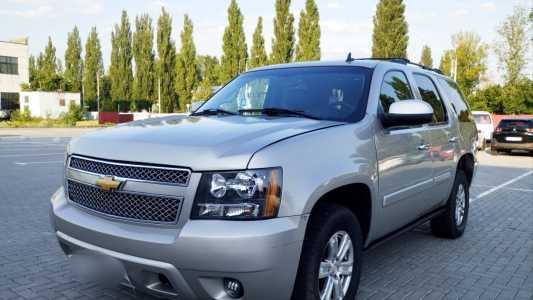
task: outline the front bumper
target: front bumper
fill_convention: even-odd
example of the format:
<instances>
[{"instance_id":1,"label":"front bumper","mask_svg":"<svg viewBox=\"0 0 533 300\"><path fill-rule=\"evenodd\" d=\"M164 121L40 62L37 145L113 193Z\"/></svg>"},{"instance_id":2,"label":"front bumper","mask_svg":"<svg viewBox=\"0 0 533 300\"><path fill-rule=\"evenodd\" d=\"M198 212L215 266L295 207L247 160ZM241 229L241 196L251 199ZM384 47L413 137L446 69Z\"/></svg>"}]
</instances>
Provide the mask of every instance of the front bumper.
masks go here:
<instances>
[{"instance_id":1,"label":"front bumper","mask_svg":"<svg viewBox=\"0 0 533 300\"><path fill-rule=\"evenodd\" d=\"M89 251L111 257L121 262L127 274L127 283L138 290L163 297L185 299L232 299L224 292L223 283L224 278L236 279L242 283L244 290L244 299L290 299L296 274L307 221L306 216L297 216L258 221L188 220L182 225L164 226L140 224L104 218L68 203L61 188L52 198L51 221L61 246L67 255L75 254L79 251ZM168 280L168 285L161 281L161 274ZM188 214L182 211L180 218L187 218Z\"/></svg>"}]
</instances>

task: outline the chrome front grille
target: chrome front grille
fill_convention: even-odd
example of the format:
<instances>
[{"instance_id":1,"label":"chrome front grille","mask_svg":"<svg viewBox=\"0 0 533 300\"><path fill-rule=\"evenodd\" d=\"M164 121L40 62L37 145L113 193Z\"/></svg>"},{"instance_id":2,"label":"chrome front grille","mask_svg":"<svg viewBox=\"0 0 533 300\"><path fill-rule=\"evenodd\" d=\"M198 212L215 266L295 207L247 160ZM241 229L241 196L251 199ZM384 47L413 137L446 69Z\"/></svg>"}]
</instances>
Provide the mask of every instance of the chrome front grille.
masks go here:
<instances>
[{"instance_id":1,"label":"chrome front grille","mask_svg":"<svg viewBox=\"0 0 533 300\"><path fill-rule=\"evenodd\" d=\"M164 223L174 223L177 221L180 204L180 199L176 198L150 195L136 194L119 191L106 192L94 186L89 185L71 180L67 180L67 186L68 196L71 201L77 204L96 212L115 217L149 222Z\"/></svg>"},{"instance_id":2,"label":"chrome front grille","mask_svg":"<svg viewBox=\"0 0 533 300\"><path fill-rule=\"evenodd\" d=\"M74 156L70 158L69 168L102 175L113 176L127 179L131 179L144 181L178 185L187 187L190 176L190 171L185 169L151 166L143 165L119 163L107 161L91 159L83 157Z\"/></svg>"}]
</instances>

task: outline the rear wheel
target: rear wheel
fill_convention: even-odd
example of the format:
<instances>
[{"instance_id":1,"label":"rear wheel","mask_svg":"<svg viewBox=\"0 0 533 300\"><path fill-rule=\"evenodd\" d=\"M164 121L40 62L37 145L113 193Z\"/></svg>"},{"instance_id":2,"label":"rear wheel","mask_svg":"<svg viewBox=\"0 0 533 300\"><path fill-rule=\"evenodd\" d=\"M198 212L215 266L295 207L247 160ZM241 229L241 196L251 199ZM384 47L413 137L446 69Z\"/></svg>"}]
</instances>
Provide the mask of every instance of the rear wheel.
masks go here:
<instances>
[{"instance_id":1,"label":"rear wheel","mask_svg":"<svg viewBox=\"0 0 533 300\"><path fill-rule=\"evenodd\" d=\"M292 298L296 300L331 300L354 299L358 288L361 273L362 237L359 224L355 215L347 208L334 204L318 204L311 216L305 238L299 267Z\"/></svg>"},{"instance_id":2,"label":"rear wheel","mask_svg":"<svg viewBox=\"0 0 533 300\"><path fill-rule=\"evenodd\" d=\"M462 236L466 227L469 209L469 184L465 174L462 170L458 170L455 178L454 185L446 206L445 211L442 215L438 216L431 220L431 228L434 235L441 237L454 239Z\"/></svg>"}]
</instances>

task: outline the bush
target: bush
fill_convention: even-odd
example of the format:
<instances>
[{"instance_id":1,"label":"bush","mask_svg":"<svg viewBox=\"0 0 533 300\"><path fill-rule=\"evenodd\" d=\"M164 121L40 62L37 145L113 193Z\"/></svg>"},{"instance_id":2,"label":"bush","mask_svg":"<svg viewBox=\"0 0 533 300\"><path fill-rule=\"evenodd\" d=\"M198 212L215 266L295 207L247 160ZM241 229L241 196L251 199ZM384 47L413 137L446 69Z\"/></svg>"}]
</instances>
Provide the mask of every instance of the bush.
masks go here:
<instances>
[{"instance_id":1,"label":"bush","mask_svg":"<svg viewBox=\"0 0 533 300\"><path fill-rule=\"evenodd\" d=\"M32 112L28 109L25 109L21 114L20 110L16 110L11 113L11 121L22 122L27 122L32 120L31 113Z\"/></svg>"},{"instance_id":2,"label":"bush","mask_svg":"<svg viewBox=\"0 0 533 300\"><path fill-rule=\"evenodd\" d=\"M73 101L69 105L68 113L64 115L63 120L64 120L66 125L69 126L75 126L77 122L82 120L83 118L83 112L80 106L76 105Z\"/></svg>"}]
</instances>

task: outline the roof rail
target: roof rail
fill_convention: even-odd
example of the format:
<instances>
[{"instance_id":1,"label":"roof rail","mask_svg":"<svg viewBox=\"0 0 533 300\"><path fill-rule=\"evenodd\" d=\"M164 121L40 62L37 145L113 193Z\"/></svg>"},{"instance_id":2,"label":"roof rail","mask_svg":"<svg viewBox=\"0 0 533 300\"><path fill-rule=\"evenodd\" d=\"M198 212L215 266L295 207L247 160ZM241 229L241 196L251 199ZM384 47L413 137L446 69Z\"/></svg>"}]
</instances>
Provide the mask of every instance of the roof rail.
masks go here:
<instances>
[{"instance_id":1,"label":"roof rail","mask_svg":"<svg viewBox=\"0 0 533 300\"><path fill-rule=\"evenodd\" d=\"M366 58L359 58L355 59L351 57L351 53L349 53L346 62L351 62L357 60L376 60L385 61L407 65L408 64L420 67L420 68L438 73L439 74L443 74L443 73L440 69L436 68L430 68L424 65L412 62L409 59L400 57L390 57L382 58L378 57Z\"/></svg>"}]
</instances>

